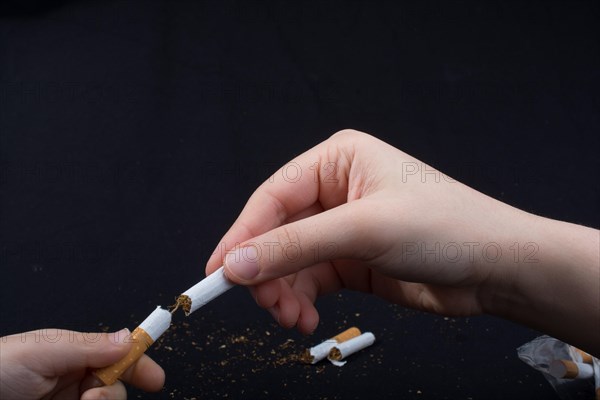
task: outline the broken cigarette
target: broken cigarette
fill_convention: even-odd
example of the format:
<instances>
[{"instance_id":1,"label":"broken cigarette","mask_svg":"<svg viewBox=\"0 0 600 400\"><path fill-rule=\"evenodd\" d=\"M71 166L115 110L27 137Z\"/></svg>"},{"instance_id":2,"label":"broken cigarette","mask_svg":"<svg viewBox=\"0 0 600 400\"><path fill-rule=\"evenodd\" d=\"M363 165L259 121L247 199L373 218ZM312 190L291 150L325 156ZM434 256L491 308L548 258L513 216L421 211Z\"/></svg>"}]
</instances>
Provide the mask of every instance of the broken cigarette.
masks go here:
<instances>
[{"instance_id":1,"label":"broken cigarette","mask_svg":"<svg viewBox=\"0 0 600 400\"><path fill-rule=\"evenodd\" d=\"M559 379L584 379L591 378L594 374L594 370L592 366L588 364L566 360L553 360L550 365L548 373L552 376Z\"/></svg>"},{"instance_id":2,"label":"broken cigarette","mask_svg":"<svg viewBox=\"0 0 600 400\"><path fill-rule=\"evenodd\" d=\"M133 342L133 346L127 355L122 359L113 365L94 371L94 375L105 385L112 385L131 365L135 363L154 342L169 328L171 321L171 313L159 306L125 339L129 342Z\"/></svg>"},{"instance_id":3,"label":"broken cigarette","mask_svg":"<svg viewBox=\"0 0 600 400\"><path fill-rule=\"evenodd\" d=\"M578 359L575 360L586 364L593 365L593 357L589 354L578 348L573 346L571 346Z\"/></svg>"},{"instance_id":4,"label":"broken cigarette","mask_svg":"<svg viewBox=\"0 0 600 400\"><path fill-rule=\"evenodd\" d=\"M326 340L320 344L304 351L300 359L307 364L314 364L326 358L333 347L338 344L349 340L360 335L361 333L357 327L351 327L330 339Z\"/></svg>"},{"instance_id":5,"label":"broken cigarette","mask_svg":"<svg viewBox=\"0 0 600 400\"><path fill-rule=\"evenodd\" d=\"M176 303L173 307L172 312L181 307L187 316L233 287L235 286L232 282L227 279L224 274L224 268L223 266L186 291L177 298Z\"/></svg>"},{"instance_id":6,"label":"broken cigarette","mask_svg":"<svg viewBox=\"0 0 600 400\"><path fill-rule=\"evenodd\" d=\"M335 366L342 366L346 363L343 359L363 349L372 345L375 341L375 337L373 333L369 332L366 332L361 335L340 343L332 348L329 353L328 358Z\"/></svg>"}]
</instances>

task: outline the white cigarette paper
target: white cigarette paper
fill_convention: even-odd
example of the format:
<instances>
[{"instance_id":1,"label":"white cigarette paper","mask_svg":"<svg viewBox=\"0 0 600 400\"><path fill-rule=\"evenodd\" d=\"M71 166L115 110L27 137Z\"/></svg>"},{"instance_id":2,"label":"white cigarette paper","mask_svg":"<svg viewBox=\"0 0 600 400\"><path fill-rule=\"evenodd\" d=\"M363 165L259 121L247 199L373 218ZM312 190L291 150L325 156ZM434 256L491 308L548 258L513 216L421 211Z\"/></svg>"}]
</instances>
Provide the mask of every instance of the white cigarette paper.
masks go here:
<instances>
[{"instance_id":1,"label":"white cigarette paper","mask_svg":"<svg viewBox=\"0 0 600 400\"><path fill-rule=\"evenodd\" d=\"M189 311L185 306L184 309L187 316L236 285L227 279L224 274L224 268L223 266L183 293L182 296L187 296L191 302L189 306Z\"/></svg>"},{"instance_id":2,"label":"white cigarette paper","mask_svg":"<svg viewBox=\"0 0 600 400\"><path fill-rule=\"evenodd\" d=\"M356 327L351 327L331 338L326 340L318 345L311 348L306 351L302 356L302 361L306 363L315 364L324 359L328 356L330 351L333 347L339 343L346 341L361 334L360 330Z\"/></svg>"},{"instance_id":3,"label":"white cigarette paper","mask_svg":"<svg viewBox=\"0 0 600 400\"><path fill-rule=\"evenodd\" d=\"M120 360L109 366L95 370L94 374L103 385L111 385L118 380L121 375L142 356L147 349L169 328L171 321L171 313L159 306L127 337L127 341L132 343L130 351Z\"/></svg>"},{"instance_id":4,"label":"white cigarette paper","mask_svg":"<svg viewBox=\"0 0 600 400\"><path fill-rule=\"evenodd\" d=\"M310 348L309 352L312 359L311 363L314 364L326 358L333 347L339 343L333 339L328 339L316 346Z\"/></svg>"},{"instance_id":5,"label":"white cigarette paper","mask_svg":"<svg viewBox=\"0 0 600 400\"><path fill-rule=\"evenodd\" d=\"M363 349L372 345L375 341L375 337L373 333L369 332L366 332L361 335L340 343L334 346L330 351L328 356L328 360L337 366L343 366L346 362L341 360Z\"/></svg>"},{"instance_id":6,"label":"white cigarette paper","mask_svg":"<svg viewBox=\"0 0 600 400\"><path fill-rule=\"evenodd\" d=\"M171 323L171 314L169 311L158 306L138 327L142 329L155 341L168 329Z\"/></svg>"},{"instance_id":7,"label":"white cigarette paper","mask_svg":"<svg viewBox=\"0 0 600 400\"><path fill-rule=\"evenodd\" d=\"M590 378L594 376L594 369L591 365L583 363L566 360L553 360L550 365L548 373L552 376L559 379L586 379Z\"/></svg>"}]
</instances>

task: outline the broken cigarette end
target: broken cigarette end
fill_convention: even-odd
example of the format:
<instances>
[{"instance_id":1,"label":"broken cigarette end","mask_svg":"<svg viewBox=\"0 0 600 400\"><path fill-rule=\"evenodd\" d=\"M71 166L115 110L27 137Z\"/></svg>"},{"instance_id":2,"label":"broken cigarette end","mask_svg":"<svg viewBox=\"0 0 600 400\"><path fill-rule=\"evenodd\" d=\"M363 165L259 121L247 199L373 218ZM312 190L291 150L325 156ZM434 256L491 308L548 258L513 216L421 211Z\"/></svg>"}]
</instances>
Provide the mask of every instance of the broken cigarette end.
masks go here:
<instances>
[{"instance_id":1,"label":"broken cigarette end","mask_svg":"<svg viewBox=\"0 0 600 400\"><path fill-rule=\"evenodd\" d=\"M304 351L299 357L300 361L309 364L314 364L326 358L333 347L339 344L347 341L362 334L357 327L352 327L329 339L328 339L318 345Z\"/></svg>"},{"instance_id":2,"label":"broken cigarette end","mask_svg":"<svg viewBox=\"0 0 600 400\"><path fill-rule=\"evenodd\" d=\"M114 364L94 371L94 375L105 385L111 385L116 382L123 373L141 357L144 353L168 328L171 322L171 313L161 307L157 307L125 340L132 343L131 349L126 356Z\"/></svg>"},{"instance_id":3,"label":"broken cigarette end","mask_svg":"<svg viewBox=\"0 0 600 400\"><path fill-rule=\"evenodd\" d=\"M185 312L186 316L188 316L198 309L235 286L234 284L225 277L224 270L223 266L181 294L177 299L176 307L181 306Z\"/></svg>"},{"instance_id":4,"label":"broken cigarette end","mask_svg":"<svg viewBox=\"0 0 600 400\"><path fill-rule=\"evenodd\" d=\"M314 360L314 357L310 354L310 350L309 349L305 349L299 357L299 360L303 363L308 364L312 364Z\"/></svg>"},{"instance_id":5,"label":"broken cigarette end","mask_svg":"<svg viewBox=\"0 0 600 400\"><path fill-rule=\"evenodd\" d=\"M336 347L332 348L329 354L329 358L336 361L341 361L342 359L342 354L340 350Z\"/></svg>"},{"instance_id":6,"label":"broken cigarette end","mask_svg":"<svg viewBox=\"0 0 600 400\"><path fill-rule=\"evenodd\" d=\"M173 314L177 309L182 308L186 316L189 316L191 312L192 300L186 295L183 294L178 297L177 296L176 302L174 305L169 307L171 310L171 314Z\"/></svg>"},{"instance_id":7,"label":"broken cigarette end","mask_svg":"<svg viewBox=\"0 0 600 400\"><path fill-rule=\"evenodd\" d=\"M366 332L358 336L354 337L346 341L340 343L332 347L328 355L328 360L335 365L342 367L346 362L341 360L371 345L375 342L375 336L370 332Z\"/></svg>"}]
</instances>

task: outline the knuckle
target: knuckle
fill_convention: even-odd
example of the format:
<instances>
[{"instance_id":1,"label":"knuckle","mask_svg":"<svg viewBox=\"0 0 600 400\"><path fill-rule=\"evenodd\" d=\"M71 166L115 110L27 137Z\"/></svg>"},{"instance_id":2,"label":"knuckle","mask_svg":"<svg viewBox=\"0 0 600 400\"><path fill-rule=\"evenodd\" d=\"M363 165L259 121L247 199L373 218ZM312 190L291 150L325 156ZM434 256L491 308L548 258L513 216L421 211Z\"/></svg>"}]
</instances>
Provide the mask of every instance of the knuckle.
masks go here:
<instances>
[{"instance_id":1,"label":"knuckle","mask_svg":"<svg viewBox=\"0 0 600 400\"><path fill-rule=\"evenodd\" d=\"M331 138L342 139L351 139L362 136L367 135L362 132L352 129L343 129L339 131L338 131L331 136Z\"/></svg>"},{"instance_id":2,"label":"knuckle","mask_svg":"<svg viewBox=\"0 0 600 400\"><path fill-rule=\"evenodd\" d=\"M282 226L277 233L277 239L279 244L281 248L285 248L291 244L300 244L300 236L298 232L294 229L293 229L288 226Z\"/></svg>"}]
</instances>

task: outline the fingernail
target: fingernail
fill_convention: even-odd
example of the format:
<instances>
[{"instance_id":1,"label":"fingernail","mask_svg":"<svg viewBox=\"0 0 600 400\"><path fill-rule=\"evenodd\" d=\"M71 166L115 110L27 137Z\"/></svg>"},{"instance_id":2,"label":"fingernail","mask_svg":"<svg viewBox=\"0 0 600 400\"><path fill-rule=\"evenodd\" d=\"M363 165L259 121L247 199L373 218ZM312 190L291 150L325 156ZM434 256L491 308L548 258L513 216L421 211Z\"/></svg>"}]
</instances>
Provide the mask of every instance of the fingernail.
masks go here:
<instances>
[{"instance_id":1,"label":"fingernail","mask_svg":"<svg viewBox=\"0 0 600 400\"><path fill-rule=\"evenodd\" d=\"M258 253L255 246L248 246L246 247L239 248L227 254L225 261L226 265L233 274L242 279L249 280L255 277L259 273L258 260Z\"/></svg>"},{"instance_id":2,"label":"fingernail","mask_svg":"<svg viewBox=\"0 0 600 400\"><path fill-rule=\"evenodd\" d=\"M121 330L108 335L109 341L114 344L119 345L126 343L126 339L130 334L130 332L128 328L123 328Z\"/></svg>"}]
</instances>

